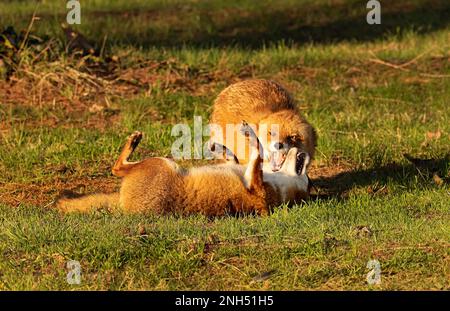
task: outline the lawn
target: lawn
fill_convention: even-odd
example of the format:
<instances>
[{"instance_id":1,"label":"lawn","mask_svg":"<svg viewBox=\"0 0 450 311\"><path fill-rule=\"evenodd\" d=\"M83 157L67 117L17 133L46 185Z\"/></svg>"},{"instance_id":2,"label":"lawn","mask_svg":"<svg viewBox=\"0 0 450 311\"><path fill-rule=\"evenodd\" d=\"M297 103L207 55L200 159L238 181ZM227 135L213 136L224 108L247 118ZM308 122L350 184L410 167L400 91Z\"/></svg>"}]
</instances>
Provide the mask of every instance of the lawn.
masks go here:
<instances>
[{"instance_id":1,"label":"lawn","mask_svg":"<svg viewBox=\"0 0 450 311\"><path fill-rule=\"evenodd\" d=\"M420 290L450 290L450 4L444 0L382 1L382 25L367 25L365 2L349 0L257 1L163 1L154 0L82 1L82 24L73 28L87 37L99 54L82 56L69 49L61 27L67 11L64 1L25 2L12 0L0 3L0 31L11 25L16 31L27 30L34 11L39 18L32 23L28 42L11 58L0 61L0 290ZM193 125L194 116L201 116L206 125L215 96L229 84L248 78L266 78L278 81L294 95L302 112L319 133L317 154L309 174L317 188L311 199L295 207L279 206L270 216L209 219L201 216L181 217L110 214L99 210L85 215L61 215L52 207L55 197L66 188L84 193L117 191L121 181L111 174L111 168L126 137L135 130L143 131L145 136L134 158L171 155L171 127L178 122ZM68 260L81 262L81 284L69 284L66 280ZM380 262L381 284L368 284L369 260ZM205 160L180 160L184 166L205 164Z\"/></svg>"}]
</instances>

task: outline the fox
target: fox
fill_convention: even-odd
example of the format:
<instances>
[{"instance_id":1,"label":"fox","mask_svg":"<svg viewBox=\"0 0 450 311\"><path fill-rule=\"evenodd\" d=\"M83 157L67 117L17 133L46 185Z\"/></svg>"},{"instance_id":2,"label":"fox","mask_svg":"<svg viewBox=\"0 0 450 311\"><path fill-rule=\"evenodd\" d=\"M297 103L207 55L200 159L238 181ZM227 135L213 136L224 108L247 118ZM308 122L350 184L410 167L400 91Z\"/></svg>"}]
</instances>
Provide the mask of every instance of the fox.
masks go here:
<instances>
[{"instance_id":1,"label":"fox","mask_svg":"<svg viewBox=\"0 0 450 311\"><path fill-rule=\"evenodd\" d=\"M306 168L310 158L308 154L300 151L296 148L291 149L282 168L276 173L264 174L262 168L262 146L256 134L248 124L243 122L239 130L241 134L249 138L251 153L247 166L240 165L235 156L230 156L226 163L201 166L187 169L179 167L172 159L160 157L154 157L134 162L129 161L132 154L143 137L142 132L137 131L130 135L112 169L113 175L123 178L119 193L105 194L94 194L76 197L63 196L56 201L56 208L60 211L65 213L76 212L86 212L97 209L104 208L110 210L118 209L127 213L175 214L181 215L200 214L212 217L230 215L252 214L265 216L270 214L272 208L287 202L299 202L308 198L308 179L306 175ZM215 144L210 147L215 152L224 151L223 147ZM225 152L231 152L225 147Z\"/></svg>"},{"instance_id":2,"label":"fox","mask_svg":"<svg viewBox=\"0 0 450 311\"><path fill-rule=\"evenodd\" d=\"M237 141L235 135L231 139L235 144L228 144L226 128L227 124L239 124L240 120L245 120L250 124L254 125L257 134L261 139L264 134L259 132L261 125L265 124L268 130L266 139L262 139L265 151L264 165L267 172L280 170L287 157L288 152L293 146L305 152L313 159L317 143L317 132L312 126L300 113L291 94L277 82L264 79L250 79L232 84L219 93L214 102L209 124L217 126L221 129L223 139L235 154L237 154ZM249 159L249 153L246 149L242 154L238 154L239 161L243 164L247 163ZM278 125L278 132L270 131L272 125ZM211 141L215 141L215 137L211 137Z\"/></svg>"}]
</instances>

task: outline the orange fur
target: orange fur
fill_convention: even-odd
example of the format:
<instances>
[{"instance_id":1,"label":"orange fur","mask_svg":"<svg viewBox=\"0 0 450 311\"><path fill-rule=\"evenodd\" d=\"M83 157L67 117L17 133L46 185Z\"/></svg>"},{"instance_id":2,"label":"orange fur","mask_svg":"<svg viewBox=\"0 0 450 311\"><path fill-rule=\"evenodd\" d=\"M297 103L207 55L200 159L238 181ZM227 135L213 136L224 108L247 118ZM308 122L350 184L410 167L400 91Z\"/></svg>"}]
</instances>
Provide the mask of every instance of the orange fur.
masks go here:
<instances>
[{"instance_id":1,"label":"orange fur","mask_svg":"<svg viewBox=\"0 0 450 311\"><path fill-rule=\"evenodd\" d=\"M207 166L186 170L178 167L176 163L168 159L162 158L151 158L138 162L128 162L129 157L141 139L142 134L137 132L130 136L112 170L114 175L123 177L120 194L107 195L101 194L72 199L64 198L59 200L56 205L59 210L66 212L76 211L85 212L104 204L119 203L121 209L127 212L148 212L160 214L171 213L185 214L200 213L210 216L219 216L229 214L246 214L255 213L261 215L268 215L269 207L266 197L266 185L264 185L259 154L259 142L252 147L257 149L246 170L241 166L234 164Z\"/></svg>"},{"instance_id":2,"label":"orange fur","mask_svg":"<svg viewBox=\"0 0 450 311\"><path fill-rule=\"evenodd\" d=\"M290 148L295 147L307 152L313 159L317 140L317 136L313 127L300 114L291 95L280 85L272 81L260 79L252 79L236 83L231 85L222 91L215 100L210 123L219 125L222 129L224 138L224 143L227 142L226 133L226 124L238 124L243 119L256 126L257 135L259 135L258 130L261 124L267 124L269 131L271 124L278 124L280 131L278 136L280 141ZM233 136L234 144L226 145L238 156L239 162L244 164L248 162L249 156L247 149L244 157L239 155L237 148L237 138ZM268 146L264 145L264 150L269 150ZM270 142L270 136L266 141ZM287 153L288 148L283 152Z\"/></svg>"},{"instance_id":3,"label":"orange fur","mask_svg":"<svg viewBox=\"0 0 450 311\"><path fill-rule=\"evenodd\" d=\"M270 176L263 174L259 153L269 147L258 144L257 132L252 135L248 135L247 142L252 146L245 154L244 158L239 158L240 163L248 163L247 169L235 163L197 168L187 170L179 168L175 162L164 158L151 158L138 162L128 162L129 157L140 141L142 134L138 132L130 136L112 170L113 174L123 178L120 193L108 195L101 194L72 199L62 197L55 206L65 212L76 211L85 212L101 206L111 207L117 205L126 212L176 213L184 214L201 213L211 216L218 216L227 214L252 213L267 215L272 207L288 201L292 202L307 198L308 194L304 180L289 173L277 172ZM214 104L211 122L222 127L226 136L226 124L239 124L243 119L257 126L256 131L261 124L278 124L280 129L278 138L286 147L282 150L285 159L289 158L290 150L295 150L294 161L298 151L307 153L312 159L314 155L317 137L314 129L299 113L290 94L277 83L266 80L248 80L231 85L219 94ZM238 155L236 142L230 152Z\"/></svg>"},{"instance_id":4,"label":"orange fur","mask_svg":"<svg viewBox=\"0 0 450 311\"><path fill-rule=\"evenodd\" d=\"M104 208L107 210L111 210L115 208L119 208L119 193L114 193L110 194L94 194L83 196L64 196L60 198L57 202L57 207L60 211L65 212L87 212L93 209L97 209Z\"/></svg>"},{"instance_id":5,"label":"orange fur","mask_svg":"<svg viewBox=\"0 0 450 311\"><path fill-rule=\"evenodd\" d=\"M165 213L188 214L199 213L211 216L220 216L230 214L249 214L268 215L271 207L279 205L287 200L292 200L308 197L305 187L292 186L286 191L281 191L279 183L273 182L265 182L262 170L262 160L260 156L260 144L254 132L250 139L252 153L247 169L237 164L226 164L200 167L187 170L179 167L174 161L164 158L150 158L137 162L128 162L128 159L140 141L142 136L141 132L136 132L130 136L112 170L114 175L123 177L120 193L107 195L103 194L90 195L79 198L63 198L57 201L56 206L62 212L86 212L96 208L103 207L110 209L117 204L124 212L167 214ZM295 181L293 177L280 172L280 176ZM277 174L271 174L270 179L275 180ZM297 151L293 155L294 160Z\"/></svg>"}]
</instances>

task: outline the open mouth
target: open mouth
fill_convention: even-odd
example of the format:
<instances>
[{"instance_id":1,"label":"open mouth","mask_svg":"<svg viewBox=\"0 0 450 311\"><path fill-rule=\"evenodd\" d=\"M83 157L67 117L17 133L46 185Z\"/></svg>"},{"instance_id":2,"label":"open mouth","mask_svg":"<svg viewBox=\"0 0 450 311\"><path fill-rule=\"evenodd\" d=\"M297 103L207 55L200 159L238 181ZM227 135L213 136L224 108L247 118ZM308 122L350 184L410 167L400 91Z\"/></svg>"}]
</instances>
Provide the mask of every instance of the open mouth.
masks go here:
<instances>
[{"instance_id":1,"label":"open mouth","mask_svg":"<svg viewBox=\"0 0 450 311\"><path fill-rule=\"evenodd\" d=\"M271 167L273 172L279 171L281 169L286 158L286 154L285 154L281 152L272 152L270 155L270 159Z\"/></svg>"},{"instance_id":2,"label":"open mouth","mask_svg":"<svg viewBox=\"0 0 450 311\"><path fill-rule=\"evenodd\" d=\"M306 154L303 152L298 152L296 156L296 171L297 175L301 175L303 173L303 169L305 165Z\"/></svg>"}]
</instances>

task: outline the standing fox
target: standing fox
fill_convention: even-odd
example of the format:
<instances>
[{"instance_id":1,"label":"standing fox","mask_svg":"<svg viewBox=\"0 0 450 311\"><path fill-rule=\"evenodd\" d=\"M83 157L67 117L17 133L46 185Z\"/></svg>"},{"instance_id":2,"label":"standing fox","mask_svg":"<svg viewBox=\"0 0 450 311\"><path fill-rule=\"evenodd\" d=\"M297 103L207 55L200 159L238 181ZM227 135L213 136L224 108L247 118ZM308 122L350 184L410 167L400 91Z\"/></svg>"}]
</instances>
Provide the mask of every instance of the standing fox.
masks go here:
<instances>
[{"instance_id":1,"label":"standing fox","mask_svg":"<svg viewBox=\"0 0 450 311\"><path fill-rule=\"evenodd\" d=\"M306 167L309 162L309 155L294 148L290 150L281 169L277 173L263 174L262 167L262 147L256 135L248 124L242 123L240 133L248 137L250 145L250 158L246 168L238 164L234 159L225 164L206 166L190 169L181 169L174 161L164 158L150 158L137 162L129 162L128 160L142 138L142 133L136 132L129 137L121 153L112 170L115 176L123 177L120 193L109 194L96 194L75 198L62 198L57 201L56 205L59 210L66 212L78 211L84 212L101 207L111 208L116 205L126 212L147 212L161 214L171 213L184 214L199 213L210 216L220 216L230 214L253 214L266 215L270 213L270 208L289 201L297 201L308 197L308 179L306 175Z\"/></svg>"},{"instance_id":2,"label":"standing fox","mask_svg":"<svg viewBox=\"0 0 450 311\"><path fill-rule=\"evenodd\" d=\"M241 163L247 163L249 156L248 151L243 155L238 154L237 149L236 137L232 137L235 143L229 145L226 135L226 124L239 124L241 120L246 120L249 124L256 125L256 133L262 140L263 146L267 153L265 157L269 162L265 163L267 172L280 170L287 157L289 149L294 147L309 154L313 159L317 140L317 136L314 129L300 114L291 95L278 83L262 79L250 79L230 85L219 94L214 103L210 123L220 126L226 144L238 158ZM264 123L267 127L267 139L263 139L264 133L258 131ZM272 125L278 125L278 133L270 131ZM270 146L264 143L270 141Z\"/></svg>"}]
</instances>

